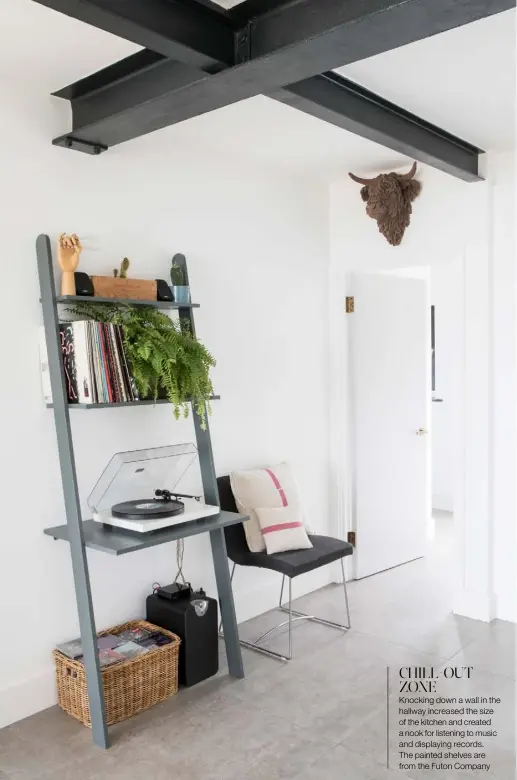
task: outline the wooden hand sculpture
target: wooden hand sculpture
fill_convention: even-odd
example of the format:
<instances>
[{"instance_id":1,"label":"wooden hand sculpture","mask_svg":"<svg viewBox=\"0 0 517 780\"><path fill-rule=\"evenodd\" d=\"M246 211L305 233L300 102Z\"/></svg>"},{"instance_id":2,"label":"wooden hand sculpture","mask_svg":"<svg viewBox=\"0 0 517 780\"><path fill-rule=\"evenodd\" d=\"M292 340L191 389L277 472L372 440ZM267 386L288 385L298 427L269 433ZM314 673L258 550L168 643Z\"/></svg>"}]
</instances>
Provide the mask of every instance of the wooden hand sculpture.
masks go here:
<instances>
[{"instance_id":1,"label":"wooden hand sculpture","mask_svg":"<svg viewBox=\"0 0 517 780\"><path fill-rule=\"evenodd\" d=\"M74 274L79 262L79 256L82 250L82 246L78 237L75 233L70 235L61 232L58 238L57 253L59 265L62 271L61 284L61 295L76 295Z\"/></svg>"}]
</instances>

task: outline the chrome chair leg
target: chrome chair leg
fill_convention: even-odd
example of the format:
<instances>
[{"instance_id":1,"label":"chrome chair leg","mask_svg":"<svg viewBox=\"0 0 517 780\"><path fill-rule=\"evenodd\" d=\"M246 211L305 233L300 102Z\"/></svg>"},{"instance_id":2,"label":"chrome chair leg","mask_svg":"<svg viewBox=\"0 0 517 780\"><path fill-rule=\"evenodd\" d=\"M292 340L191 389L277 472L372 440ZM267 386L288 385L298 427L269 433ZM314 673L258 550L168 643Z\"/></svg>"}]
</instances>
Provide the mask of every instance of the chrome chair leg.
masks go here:
<instances>
[{"instance_id":1,"label":"chrome chair leg","mask_svg":"<svg viewBox=\"0 0 517 780\"><path fill-rule=\"evenodd\" d=\"M260 646L259 643L268 635L280 626L276 626L271 629L260 636L255 642L250 642L239 638L240 645L246 648L267 656L286 662L291 659L286 656L269 649ZM232 585L235 572L236 566L234 562L233 564L230 576L230 582ZM219 623L218 632L220 637L224 637L222 630L222 619ZM281 626L288 624L290 621L284 621Z\"/></svg>"},{"instance_id":2,"label":"chrome chair leg","mask_svg":"<svg viewBox=\"0 0 517 780\"><path fill-rule=\"evenodd\" d=\"M292 627L293 623L301 620L308 620L326 625L346 631L351 627L348 598L343 559L340 559L343 581L347 621L346 625L297 611L292 609L292 578L289 578L289 586L288 591L289 597L288 606L282 605L285 579L286 575L282 575L282 581L278 609L288 614L288 620L282 622L274 626L262 634L253 642L240 639L240 645L246 648L270 657L286 662L292 660ZM288 626L288 654L287 656L264 647L260 646L261 642L272 633L286 625ZM232 584L236 566L234 562L230 576L230 581ZM222 620L219 624L219 635L223 637L222 629Z\"/></svg>"},{"instance_id":3,"label":"chrome chair leg","mask_svg":"<svg viewBox=\"0 0 517 780\"><path fill-rule=\"evenodd\" d=\"M267 648L260 647L258 643L263 640L266 636L279 626L275 626L274 628L266 632L254 642L250 642L245 640L239 639L240 645L246 648L270 657L286 662L291 659L283 655ZM233 584L233 580L236 568L236 564L234 562L230 574L230 583ZM220 620L218 628L218 634L222 639L225 635L222 631L222 620ZM290 621L286 621L280 625L285 625Z\"/></svg>"},{"instance_id":4,"label":"chrome chair leg","mask_svg":"<svg viewBox=\"0 0 517 780\"><path fill-rule=\"evenodd\" d=\"M285 575L283 575L280 597L278 608L282 611L295 616L300 619L304 619L346 631L350 629L351 625L347 589L344 568L343 558L340 559L341 566L347 619L347 624L342 624L329 620L308 614L292 609L290 597L289 606L285 607L282 602Z\"/></svg>"},{"instance_id":5,"label":"chrome chair leg","mask_svg":"<svg viewBox=\"0 0 517 780\"><path fill-rule=\"evenodd\" d=\"M347 630L351 628L351 624L349 606L348 596L347 589L345 574L344 565L344 560L342 557L340 560L341 565L342 577L344 592L346 609L347 619L347 625L343 627L347 629Z\"/></svg>"},{"instance_id":6,"label":"chrome chair leg","mask_svg":"<svg viewBox=\"0 0 517 780\"><path fill-rule=\"evenodd\" d=\"M293 616L292 609L292 578L289 578L289 620L288 643L288 656L290 661L292 658L292 625L293 619L292 614Z\"/></svg>"}]
</instances>

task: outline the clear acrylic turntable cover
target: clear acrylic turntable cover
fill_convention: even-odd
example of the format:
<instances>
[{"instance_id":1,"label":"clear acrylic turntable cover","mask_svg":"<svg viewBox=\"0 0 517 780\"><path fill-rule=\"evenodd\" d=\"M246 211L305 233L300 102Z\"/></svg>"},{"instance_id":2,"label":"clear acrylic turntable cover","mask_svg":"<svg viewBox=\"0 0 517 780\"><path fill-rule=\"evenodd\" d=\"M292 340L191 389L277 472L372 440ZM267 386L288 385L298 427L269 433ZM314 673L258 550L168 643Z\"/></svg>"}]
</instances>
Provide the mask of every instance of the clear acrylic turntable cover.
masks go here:
<instances>
[{"instance_id":1,"label":"clear acrylic turntable cover","mask_svg":"<svg viewBox=\"0 0 517 780\"><path fill-rule=\"evenodd\" d=\"M173 494L183 476L197 459L198 452L194 444L186 443L142 450L117 453L111 459L88 498L88 504L95 520L119 527L140 532L150 531L218 512L220 508L207 505L194 499L179 499L185 503L184 513L172 517L159 519L143 518L141 522L113 517L111 513L114 506L123 502L136 501L150 501L154 499L156 490L168 490Z\"/></svg>"}]
</instances>

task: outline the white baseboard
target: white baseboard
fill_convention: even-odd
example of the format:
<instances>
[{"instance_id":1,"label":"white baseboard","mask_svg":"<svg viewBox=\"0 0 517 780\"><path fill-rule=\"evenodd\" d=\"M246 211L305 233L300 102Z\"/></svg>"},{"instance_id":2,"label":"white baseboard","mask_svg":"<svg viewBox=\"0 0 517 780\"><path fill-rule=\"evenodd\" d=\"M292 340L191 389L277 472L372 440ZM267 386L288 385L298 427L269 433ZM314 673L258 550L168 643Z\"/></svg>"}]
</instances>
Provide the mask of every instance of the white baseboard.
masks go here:
<instances>
[{"instance_id":1,"label":"white baseboard","mask_svg":"<svg viewBox=\"0 0 517 780\"><path fill-rule=\"evenodd\" d=\"M496 611L496 599L494 594L464 589L462 589L455 594L453 612L456 614L478 620L489 622L497 616Z\"/></svg>"},{"instance_id":2,"label":"white baseboard","mask_svg":"<svg viewBox=\"0 0 517 780\"><path fill-rule=\"evenodd\" d=\"M0 690L0 729L36 713L57 703L57 699L54 670L51 664L47 668L43 669L40 674Z\"/></svg>"},{"instance_id":3,"label":"white baseboard","mask_svg":"<svg viewBox=\"0 0 517 780\"><path fill-rule=\"evenodd\" d=\"M437 495L433 494L432 499L432 508L437 510L444 511L453 512L454 508L454 500L452 496L447 496Z\"/></svg>"},{"instance_id":4,"label":"white baseboard","mask_svg":"<svg viewBox=\"0 0 517 780\"><path fill-rule=\"evenodd\" d=\"M53 665L41 670L40 674L0 690L0 729L56 704L57 698ZM281 581L280 574L271 585L243 593L239 589L238 579L235 583L234 594L238 621L242 622L270 610L278 604ZM293 589L293 597L297 598L327 585L330 581L329 567L325 567L295 579ZM236 577L238 578L239 568L237 566Z\"/></svg>"},{"instance_id":5,"label":"white baseboard","mask_svg":"<svg viewBox=\"0 0 517 780\"><path fill-rule=\"evenodd\" d=\"M496 598L496 617L501 620L517 623L517 597L514 591L514 593L498 594Z\"/></svg>"}]
</instances>

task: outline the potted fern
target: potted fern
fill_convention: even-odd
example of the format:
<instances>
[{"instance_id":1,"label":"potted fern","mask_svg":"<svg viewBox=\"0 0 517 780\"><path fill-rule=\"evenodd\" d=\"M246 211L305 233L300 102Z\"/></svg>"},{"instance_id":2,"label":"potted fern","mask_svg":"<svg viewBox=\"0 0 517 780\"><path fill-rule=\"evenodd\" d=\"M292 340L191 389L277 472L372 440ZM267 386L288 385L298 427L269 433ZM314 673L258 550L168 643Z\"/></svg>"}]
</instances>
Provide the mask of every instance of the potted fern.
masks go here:
<instances>
[{"instance_id":1,"label":"potted fern","mask_svg":"<svg viewBox=\"0 0 517 780\"><path fill-rule=\"evenodd\" d=\"M214 391L209 373L216 362L205 346L199 342L191 332L188 321L175 321L160 311L151 307L134 307L126 305L80 303L75 305L68 311L81 317L121 326L125 351L141 398L150 399L167 398L173 406L176 419L188 416L190 401L201 419L202 428L206 428L205 407Z\"/></svg>"}]
</instances>

